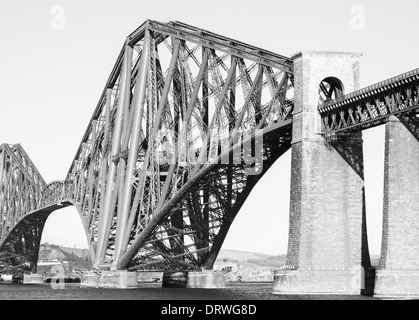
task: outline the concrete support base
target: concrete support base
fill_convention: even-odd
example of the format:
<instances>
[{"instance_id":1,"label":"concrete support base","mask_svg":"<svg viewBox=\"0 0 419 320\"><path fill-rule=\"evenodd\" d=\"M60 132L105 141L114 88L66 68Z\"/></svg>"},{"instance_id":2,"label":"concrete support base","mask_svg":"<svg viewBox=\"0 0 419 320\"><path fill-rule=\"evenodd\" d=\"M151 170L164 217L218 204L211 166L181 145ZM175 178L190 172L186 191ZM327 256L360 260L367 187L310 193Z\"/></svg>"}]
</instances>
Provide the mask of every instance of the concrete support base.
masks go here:
<instances>
[{"instance_id":1,"label":"concrete support base","mask_svg":"<svg viewBox=\"0 0 419 320\"><path fill-rule=\"evenodd\" d=\"M187 284L187 288L225 288L225 281L224 274L220 272L216 272L211 270L206 270L199 272L189 272Z\"/></svg>"},{"instance_id":2,"label":"concrete support base","mask_svg":"<svg viewBox=\"0 0 419 320\"><path fill-rule=\"evenodd\" d=\"M391 298L402 299L406 298L419 299L419 270L377 270L374 293L374 296L382 298Z\"/></svg>"},{"instance_id":3,"label":"concrete support base","mask_svg":"<svg viewBox=\"0 0 419 320\"><path fill-rule=\"evenodd\" d=\"M24 274L23 280L23 284L43 284L44 282L44 278L42 275L38 274Z\"/></svg>"},{"instance_id":4,"label":"concrete support base","mask_svg":"<svg viewBox=\"0 0 419 320\"><path fill-rule=\"evenodd\" d=\"M325 294L338 295L357 295L361 294L369 295L373 295L374 280L375 270L364 271L362 268L355 268L348 270L281 270L275 271L274 277L273 294L284 295L304 294L321 295Z\"/></svg>"},{"instance_id":5,"label":"concrete support base","mask_svg":"<svg viewBox=\"0 0 419 320\"><path fill-rule=\"evenodd\" d=\"M95 288L99 287L100 279L100 275L93 272L89 272L83 274L80 285L82 287L95 287Z\"/></svg>"},{"instance_id":6,"label":"concrete support base","mask_svg":"<svg viewBox=\"0 0 419 320\"><path fill-rule=\"evenodd\" d=\"M101 273L100 275L92 272L83 275L82 280L80 286L83 287L108 288L116 288L121 289L136 288L138 287L137 276L136 272L129 272L125 270L119 270L115 271L106 271Z\"/></svg>"}]
</instances>

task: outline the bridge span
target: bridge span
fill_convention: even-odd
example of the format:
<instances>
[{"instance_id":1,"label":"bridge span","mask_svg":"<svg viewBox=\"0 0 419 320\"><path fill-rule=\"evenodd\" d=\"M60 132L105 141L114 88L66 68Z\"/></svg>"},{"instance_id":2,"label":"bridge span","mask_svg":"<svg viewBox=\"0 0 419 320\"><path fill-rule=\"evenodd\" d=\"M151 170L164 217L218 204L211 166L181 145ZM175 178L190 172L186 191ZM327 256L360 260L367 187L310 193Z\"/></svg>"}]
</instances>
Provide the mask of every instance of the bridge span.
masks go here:
<instances>
[{"instance_id":1,"label":"bridge span","mask_svg":"<svg viewBox=\"0 0 419 320\"><path fill-rule=\"evenodd\" d=\"M75 206L82 221L90 249L95 271L119 279L137 271L180 271L208 279L215 276L211 270L230 227L253 188L274 162L288 150L292 151L290 221L286 268L276 271L273 289L274 294L374 294L380 296L414 296L419 294L419 196L419 181L417 121L419 74L416 70L359 90L360 53L303 51L289 58L179 22L162 23L149 20L127 37L103 91L65 179L46 184L20 145L1 145L0 164L0 250L15 253L15 262L34 272L43 226L50 213L66 206ZM362 130L378 125L386 125L386 135L383 243L380 264L377 270L371 267L368 249L365 202Z\"/></svg>"}]
</instances>

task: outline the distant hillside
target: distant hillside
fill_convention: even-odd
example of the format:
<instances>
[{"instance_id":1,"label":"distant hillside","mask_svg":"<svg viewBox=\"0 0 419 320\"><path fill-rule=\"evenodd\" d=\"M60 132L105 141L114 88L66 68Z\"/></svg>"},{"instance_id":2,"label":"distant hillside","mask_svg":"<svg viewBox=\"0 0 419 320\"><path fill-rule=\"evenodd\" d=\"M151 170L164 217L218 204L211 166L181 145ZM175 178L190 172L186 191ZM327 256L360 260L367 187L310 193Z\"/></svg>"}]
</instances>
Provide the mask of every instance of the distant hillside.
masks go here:
<instances>
[{"instance_id":1,"label":"distant hillside","mask_svg":"<svg viewBox=\"0 0 419 320\"><path fill-rule=\"evenodd\" d=\"M243 264L254 265L264 267L280 267L286 264L286 254L274 256L261 253L248 252L235 250L221 250L217 259L218 262L230 262ZM371 262L372 266L378 266L379 258L381 258L377 255L371 255Z\"/></svg>"},{"instance_id":2,"label":"distant hillside","mask_svg":"<svg viewBox=\"0 0 419 320\"><path fill-rule=\"evenodd\" d=\"M54 260L71 262L73 265L88 269L89 270L92 264L91 262L89 250L86 249L70 248L47 243L40 244L40 247L38 261L49 261Z\"/></svg>"},{"instance_id":3,"label":"distant hillside","mask_svg":"<svg viewBox=\"0 0 419 320\"><path fill-rule=\"evenodd\" d=\"M279 267L285 264L286 259L286 255L273 256L261 253L248 252L235 250L221 250L218 257L217 261L227 262L231 262L250 265L266 267Z\"/></svg>"},{"instance_id":4,"label":"distant hillside","mask_svg":"<svg viewBox=\"0 0 419 320\"><path fill-rule=\"evenodd\" d=\"M265 259L272 256L265 254L252 252L248 252L236 250L221 250L219 254L218 259L225 259L234 260L239 262L241 261L245 261L251 259Z\"/></svg>"}]
</instances>

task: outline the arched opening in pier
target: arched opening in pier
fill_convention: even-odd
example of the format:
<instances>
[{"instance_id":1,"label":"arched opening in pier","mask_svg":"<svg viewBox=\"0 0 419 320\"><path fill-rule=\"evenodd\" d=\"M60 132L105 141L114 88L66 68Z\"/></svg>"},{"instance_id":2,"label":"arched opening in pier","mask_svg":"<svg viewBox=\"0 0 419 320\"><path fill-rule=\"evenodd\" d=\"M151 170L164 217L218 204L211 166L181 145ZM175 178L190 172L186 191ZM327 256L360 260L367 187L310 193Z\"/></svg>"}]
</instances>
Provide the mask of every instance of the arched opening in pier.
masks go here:
<instances>
[{"instance_id":1,"label":"arched opening in pier","mask_svg":"<svg viewBox=\"0 0 419 320\"><path fill-rule=\"evenodd\" d=\"M336 99L340 97L344 94L344 88L343 84L338 78L334 77L327 77L320 82L319 87L319 99L318 104L321 105L327 101Z\"/></svg>"}]
</instances>

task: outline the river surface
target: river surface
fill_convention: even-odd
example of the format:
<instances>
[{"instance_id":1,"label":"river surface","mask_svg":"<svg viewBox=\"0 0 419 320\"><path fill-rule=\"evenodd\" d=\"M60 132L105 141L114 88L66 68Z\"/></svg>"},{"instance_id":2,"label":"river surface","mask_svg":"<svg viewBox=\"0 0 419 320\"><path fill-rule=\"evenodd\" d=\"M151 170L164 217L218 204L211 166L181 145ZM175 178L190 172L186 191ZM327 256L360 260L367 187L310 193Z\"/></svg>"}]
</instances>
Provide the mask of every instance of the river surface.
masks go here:
<instances>
[{"instance_id":1,"label":"river surface","mask_svg":"<svg viewBox=\"0 0 419 320\"><path fill-rule=\"evenodd\" d=\"M216 300L373 300L373 297L363 296L333 296L327 295L319 296L297 295L276 295L272 294L272 283L227 283L226 288L220 289L198 289L176 288L162 288L161 283L149 284L142 284L140 288L131 289L87 288L80 288L80 284L76 283L65 283L64 289L56 289L52 288L51 284L20 284L0 283L0 300L205 300L209 301Z\"/></svg>"}]
</instances>

